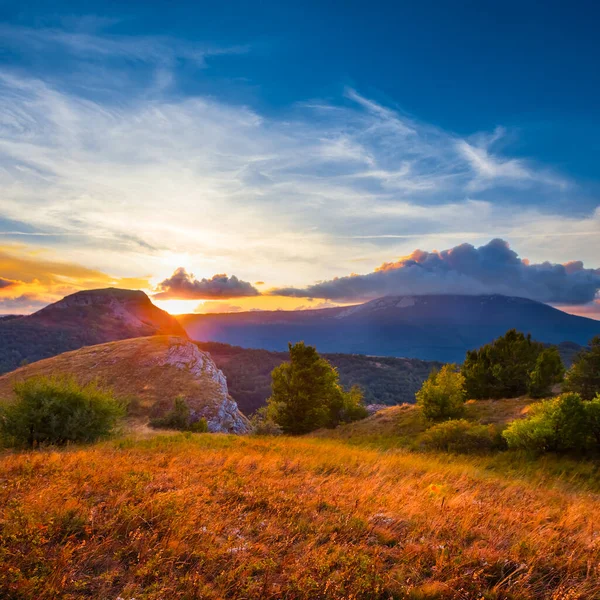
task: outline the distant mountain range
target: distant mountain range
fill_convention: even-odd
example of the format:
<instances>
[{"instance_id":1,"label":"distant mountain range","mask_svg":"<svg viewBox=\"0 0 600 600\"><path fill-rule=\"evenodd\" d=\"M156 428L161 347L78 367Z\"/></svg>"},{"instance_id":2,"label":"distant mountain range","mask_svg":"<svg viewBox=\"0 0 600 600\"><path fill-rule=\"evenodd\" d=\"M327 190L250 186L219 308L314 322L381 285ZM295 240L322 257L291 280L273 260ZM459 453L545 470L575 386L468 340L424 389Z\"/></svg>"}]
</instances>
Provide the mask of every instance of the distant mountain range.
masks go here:
<instances>
[{"instance_id":1,"label":"distant mountain range","mask_svg":"<svg viewBox=\"0 0 600 600\"><path fill-rule=\"evenodd\" d=\"M24 362L31 362L90 345L136 337L166 334L188 337L181 325L170 315L153 304L144 292L109 288L75 293L29 316L13 316L0 320L0 374L15 369Z\"/></svg>"},{"instance_id":2,"label":"distant mountain range","mask_svg":"<svg viewBox=\"0 0 600 600\"><path fill-rule=\"evenodd\" d=\"M286 350L288 342L305 341L324 353L344 353L417 358L446 362L462 362L468 349L477 348L513 328L531 334L534 339L551 344L567 342L585 346L593 336L600 335L600 321L568 314L547 305L527 299L497 295L423 295L386 297L355 306L303 311L259 311L223 314L195 314L176 317L191 338L198 341L215 341L248 348L261 348L274 351ZM575 347L567 344L565 348L572 353Z\"/></svg>"}]
</instances>

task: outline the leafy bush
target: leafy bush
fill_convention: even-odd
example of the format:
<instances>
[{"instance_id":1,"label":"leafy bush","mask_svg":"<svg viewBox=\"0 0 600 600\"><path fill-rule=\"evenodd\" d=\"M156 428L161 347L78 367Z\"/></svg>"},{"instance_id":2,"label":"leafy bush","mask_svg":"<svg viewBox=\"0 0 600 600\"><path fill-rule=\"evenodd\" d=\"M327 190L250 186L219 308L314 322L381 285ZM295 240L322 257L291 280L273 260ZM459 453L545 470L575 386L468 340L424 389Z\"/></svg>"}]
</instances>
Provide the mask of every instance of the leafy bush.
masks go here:
<instances>
[{"instance_id":1,"label":"leafy bush","mask_svg":"<svg viewBox=\"0 0 600 600\"><path fill-rule=\"evenodd\" d=\"M207 423L205 418L194 419L191 411L187 403L183 397L177 397L174 401L174 406L172 410L163 417L154 418L150 420L150 426L155 428L172 429L183 431L188 431L196 433L204 433L208 431Z\"/></svg>"},{"instance_id":2,"label":"leafy bush","mask_svg":"<svg viewBox=\"0 0 600 600\"><path fill-rule=\"evenodd\" d=\"M552 386L562 381L564 374L564 369L560 355L556 347L550 347L543 350L537 357L534 369L530 373L529 378L528 393L533 398L541 398L549 396L551 393Z\"/></svg>"},{"instance_id":3,"label":"leafy bush","mask_svg":"<svg viewBox=\"0 0 600 600\"><path fill-rule=\"evenodd\" d=\"M250 420L251 426L251 431L254 435L275 436L280 435L283 433L282 429L273 419L268 413L268 407L262 407L254 414Z\"/></svg>"},{"instance_id":4,"label":"leafy bush","mask_svg":"<svg viewBox=\"0 0 600 600\"><path fill-rule=\"evenodd\" d=\"M267 415L287 433L296 434L306 433L322 427L336 427L339 423L353 421L367 416L366 408L362 404L362 394L356 386L348 392L344 391L340 384L337 370L327 361L320 356L314 347L306 346L302 341L294 345L289 344L290 361L280 365L272 371L272 394L268 401Z\"/></svg>"},{"instance_id":5,"label":"leafy bush","mask_svg":"<svg viewBox=\"0 0 600 600\"><path fill-rule=\"evenodd\" d=\"M542 344L532 340L530 336L512 329L504 335L477 350L468 351L461 370L465 378L465 385L468 397L473 399L496 398L509 398L524 395L531 388L535 394L545 395L554 383L560 382L562 375L562 364L557 351L544 348Z\"/></svg>"},{"instance_id":6,"label":"leafy bush","mask_svg":"<svg viewBox=\"0 0 600 600\"><path fill-rule=\"evenodd\" d=\"M417 403L421 408L423 414L427 420L436 421L459 417L463 414L466 397L464 376L458 371L457 365L449 364L444 366L438 371L432 371L420 390L416 395Z\"/></svg>"},{"instance_id":7,"label":"leafy bush","mask_svg":"<svg viewBox=\"0 0 600 600\"><path fill-rule=\"evenodd\" d=\"M596 394L600 393L600 336L596 336L591 340L589 349L581 351L577 356L572 366L567 373L563 390L578 393L585 400L591 400Z\"/></svg>"},{"instance_id":8,"label":"leafy bush","mask_svg":"<svg viewBox=\"0 0 600 600\"><path fill-rule=\"evenodd\" d=\"M5 442L12 445L33 447L42 444L52 444L61 445L71 442L91 442L111 434L120 419L125 413L125 403L115 398L111 392L102 389L94 382L81 387L73 378L56 378L34 377L16 383L14 389L17 400L2 407L0 414L0 434Z\"/></svg>"},{"instance_id":9,"label":"leafy bush","mask_svg":"<svg viewBox=\"0 0 600 600\"><path fill-rule=\"evenodd\" d=\"M587 426L593 443L596 447L596 449L600 449L600 393L595 398L584 403L587 420Z\"/></svg>"},{"instance_id":10,"label":"leafy bush","mask_svg":"<svg viewBox=\"0 0 600 600\"><path fill-rule=\"evenodd\" d=\"M487 452L503 448L505 444L500 432L492 425L475 424L464 419L452 420L437 424L427 430L420 438L421 445L426 449L457 453L478 453Z\"/></svg>"},{"instance_id":11,"label":"leafy bush","mask_svg":"<svg viewBox=\"0 0 600 600\"><path fill-rule=\"evenodd\" d=\"M579 395L574 393L566 393L553 399L544 401L533 406L527 419L513 421L503 433L509 447L539 452L555 451L559 452L584 450L588 445L591 430L589 425L586 405Z\"/></svg>"}]
</instances>

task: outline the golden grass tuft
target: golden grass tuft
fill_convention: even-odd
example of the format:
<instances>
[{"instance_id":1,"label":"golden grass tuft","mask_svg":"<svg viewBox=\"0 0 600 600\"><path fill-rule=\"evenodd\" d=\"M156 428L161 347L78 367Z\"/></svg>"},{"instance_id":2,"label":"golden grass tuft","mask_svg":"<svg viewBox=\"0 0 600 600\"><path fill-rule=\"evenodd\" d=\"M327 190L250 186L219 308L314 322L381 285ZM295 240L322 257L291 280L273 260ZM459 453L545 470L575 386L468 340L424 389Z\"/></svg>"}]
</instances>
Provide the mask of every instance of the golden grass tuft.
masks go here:
<instances>
[{"instance_id":1,"label":"golden grass tuft","mask_svg":"<svg viewBox=\"0 0 600 600\"><path fill-rule=\"evenodd\" d=\"M0 598L37 600L89 598L126 599L320 599L580 599L600 598L600 497L578 483L557 478L540 463L535 473L499 473L490 468L492 459L455 458L352 446L342 441L307 438L243 438L220 435L158 436L147 439L128 439L79 449L2 454L0 473Z\"/></svg>"}]
</instances>

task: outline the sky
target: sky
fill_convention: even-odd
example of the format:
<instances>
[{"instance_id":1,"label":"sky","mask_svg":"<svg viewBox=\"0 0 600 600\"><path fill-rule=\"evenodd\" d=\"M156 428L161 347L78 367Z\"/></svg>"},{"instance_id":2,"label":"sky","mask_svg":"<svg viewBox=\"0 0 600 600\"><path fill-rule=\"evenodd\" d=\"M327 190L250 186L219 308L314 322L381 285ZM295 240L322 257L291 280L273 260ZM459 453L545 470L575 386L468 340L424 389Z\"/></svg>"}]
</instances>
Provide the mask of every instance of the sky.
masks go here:
<instances>
[{"instance_id":1,"label":"sky","mask_svg":"<svg viewBox=\"0 0 600 600\"><path fill-rule=\"evenodd\" d=\"M593 2L526 1L316 2L64 2L0 2L0 313L30 313L77 290L114 286L145 290L158 305L174 313L309 308L361 302L387 294L436 293L501 293L532 298L578 314L600 319L600 73L599 6Z\"/></svg>"}]
</instances>

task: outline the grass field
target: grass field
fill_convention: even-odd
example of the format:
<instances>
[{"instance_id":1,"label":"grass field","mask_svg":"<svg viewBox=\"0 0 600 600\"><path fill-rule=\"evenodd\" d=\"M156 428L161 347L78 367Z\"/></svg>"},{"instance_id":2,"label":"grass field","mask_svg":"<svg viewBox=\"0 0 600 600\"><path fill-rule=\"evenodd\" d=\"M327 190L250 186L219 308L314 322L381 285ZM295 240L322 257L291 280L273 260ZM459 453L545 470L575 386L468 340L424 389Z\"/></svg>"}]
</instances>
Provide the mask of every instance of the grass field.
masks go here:
<instances>
[{"instance_id":1,"label":"grass field","mask_svg":"<svg viewBox=\"0 0 600 600\"><path fill-rule=\"evenodd\" d=\"M550 458L534 461L509 453L487 457L453 457L352 445L343 440L312 438L265 438L182 434L112 441L84 448L3 454L0 463L0 598L7 599L105 598L110 600L251 598L278 599L358 598L463 599L589 599L600 598L600 476L595 464Z\"/></svg>"}]
</instances>

